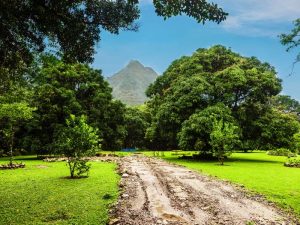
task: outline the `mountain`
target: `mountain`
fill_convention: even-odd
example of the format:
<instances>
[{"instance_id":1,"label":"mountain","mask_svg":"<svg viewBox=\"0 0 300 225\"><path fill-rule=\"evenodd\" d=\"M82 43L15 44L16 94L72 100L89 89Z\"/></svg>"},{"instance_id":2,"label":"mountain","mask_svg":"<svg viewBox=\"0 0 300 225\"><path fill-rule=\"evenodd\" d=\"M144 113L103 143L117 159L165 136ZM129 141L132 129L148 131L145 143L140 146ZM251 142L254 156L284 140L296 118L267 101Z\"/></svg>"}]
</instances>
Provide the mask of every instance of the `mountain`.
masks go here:
<instances>
[{"instance_id":1,"label":"mountain","mask_svg":"<svg viewBox=\"0 0 300 225\"><path fill-rule=\"evenodd\" d=\"M124 103L130 105L140 105L144 103L147 99L145 92L148 86L155 81L158 75L152 68L143 66L140 62L136 60L132 60L127 66L117 73L107 79L109 83L113 89L113 97L120 100Z\"/></svg>"}]
</instances>

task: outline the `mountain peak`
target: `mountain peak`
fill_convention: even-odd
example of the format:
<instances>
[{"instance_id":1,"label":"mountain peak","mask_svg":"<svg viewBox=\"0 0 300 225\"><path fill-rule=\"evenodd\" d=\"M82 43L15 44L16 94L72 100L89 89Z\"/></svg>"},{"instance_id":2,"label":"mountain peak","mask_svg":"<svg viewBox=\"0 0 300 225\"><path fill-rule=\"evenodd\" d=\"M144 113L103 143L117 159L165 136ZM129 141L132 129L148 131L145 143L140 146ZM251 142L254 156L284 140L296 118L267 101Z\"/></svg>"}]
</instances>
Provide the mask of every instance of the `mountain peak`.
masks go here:
<instances>
[{"instance_id":1,"label":"mountain peak","mask_svg":"<svg viewBox=\"0 0 300 225\"><path fill-rule=\"evenodd\" d=\"M144 66L137 60L131 60L127 66L125 67L140 67L144 68Z\"/></svg>"},{"instance_id":2,"label":"mountain peak","mask_svg":"<svg viewBox=\"0 0 300 225\"><path fill-rule=\"evenodd\" d=\"M145 92L147 88L150 84L154 82L158 75L152 68L143 66L138 60L131 60L127 66L109 78L108 79L110 84L113 89L113 97L120 100L124 103L130 105L139 105L144 103L147 99Z\"/></svg>"}]
</instances>

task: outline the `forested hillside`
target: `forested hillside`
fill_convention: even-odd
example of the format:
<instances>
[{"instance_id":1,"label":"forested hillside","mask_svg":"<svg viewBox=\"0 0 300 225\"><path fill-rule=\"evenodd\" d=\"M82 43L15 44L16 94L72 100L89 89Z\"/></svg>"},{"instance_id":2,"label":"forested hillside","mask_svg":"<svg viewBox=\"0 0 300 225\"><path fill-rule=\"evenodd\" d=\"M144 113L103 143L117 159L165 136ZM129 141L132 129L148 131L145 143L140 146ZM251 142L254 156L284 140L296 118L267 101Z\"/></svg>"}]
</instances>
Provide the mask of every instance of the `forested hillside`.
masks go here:
<instances>
[{"instance_id":1,"label":"forested hillside","mask_svg":"<svg viewBox=\"0 0 300 225\"><path fill-rule=\"evenodd\" d=\"M153 69L149 67L145 67L138 61L132 60L127 66L117 73L112 76L108 80L110 84L113 89L113 97L120 100L124 103L130 105L140 105L145 102L147 98L145 92L149 85L154 82L158 75Z\"/></svg>"}]
</instances>

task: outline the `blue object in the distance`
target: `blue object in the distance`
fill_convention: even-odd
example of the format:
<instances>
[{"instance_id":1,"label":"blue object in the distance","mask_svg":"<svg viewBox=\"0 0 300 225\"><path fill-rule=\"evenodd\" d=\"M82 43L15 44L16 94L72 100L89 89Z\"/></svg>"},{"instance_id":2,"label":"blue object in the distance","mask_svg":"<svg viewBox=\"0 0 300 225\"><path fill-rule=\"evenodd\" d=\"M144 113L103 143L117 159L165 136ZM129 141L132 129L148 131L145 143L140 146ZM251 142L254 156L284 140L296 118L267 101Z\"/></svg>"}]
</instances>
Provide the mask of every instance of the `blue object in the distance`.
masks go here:
<instances>
[{"instance_id":1,"label":"blue object in the distance","mask_svg":"<svg viewBox=\"0 0 300 225\"><path fill-rule=\"evenodd\" d=\"M124 148L120 151L127 152L134 152L138 149L134 148Z\"/></svg>"}]
</instances>

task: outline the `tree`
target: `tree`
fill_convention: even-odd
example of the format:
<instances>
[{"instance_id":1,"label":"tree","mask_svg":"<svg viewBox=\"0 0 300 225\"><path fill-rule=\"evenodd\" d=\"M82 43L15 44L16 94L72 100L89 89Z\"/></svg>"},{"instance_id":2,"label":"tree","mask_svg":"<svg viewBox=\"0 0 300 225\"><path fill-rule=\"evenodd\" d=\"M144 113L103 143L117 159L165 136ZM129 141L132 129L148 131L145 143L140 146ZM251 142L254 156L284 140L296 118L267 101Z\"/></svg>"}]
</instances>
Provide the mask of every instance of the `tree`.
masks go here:
<instances>
[{"instance_id":1,"label":"tree","mask_svg":"<svg viewBox=\"0 0 300 225\"><path fill-rule=\"evenodd\" d=\"M221 119L222 120L215 120L213 124L213 128L211 133L210 134L210 145L212 146L213 154L213 155L217 157L221 165L224 165L224 161L225 157L230 155L236 142L237 142L239 137L237 132L238 128L238 127L231 123L225 122Z\"/></svg>"},{"instance_id":2,"label":"tree","mask_svg":"<svg viewBox=\"0 0 300 225\"><path fill-rule=\"evenodd\" d=\"M181 130L185 121L187 121L192 115L218 103L223 103L231 112L241 130L241 137L244 149L251 149L255 148L254 144L260 135L258 127L254 124L270 107L270 99L281 91L281 81L277 77L274 68L267 63L263 63L254 57L248 58L240 55L223 46L218 45L207 49L199 49L190 57L185 56L173 62L163 74L147 89L147 95L150 99L148 106L151 112L152 118L151 126L147 129L147 137L156 142L161 144L160 148L171 148L176 149L178 146L178 134Z\"/></svg>"},{"instance_id":3,"label":"tree","mask_svg":"<svg viewBox=\"0 0 300 225\"><path fill-rule=\"evenodd\" d=\"M97 130L90 126L86 122L86 117L84 116L77 117L71 114L69 119L66 120L66 126L57 131L55 144L58 152L62 154L67 158L67 162L69 169L71 178L75 178L84 174L88 174L90 167L91 166L87 164L88 160L83 158L84 157L94 155L95 151L99 149L99 142L100 140L97 134Z\"/></svg>"},{"instance_id":4,"label":"tree","mask_svg":"<svg viewBox=\"0 0 300 225\"><path fill-rule=\"evenodd\" d=\"M260 135L257 140L260 144L261 148L267 149L286 148L294 150L295 142L294 135L299 132L300 125L296 118L294 114L283 113L275 109L271 109L266 112L266 114L261 117L255 122L260 131L259 130Z\"/></svg>"},{"instance_id":5,"label":"tree","mask_svg":"<svg viewBox=\"0 0 300 225\"><path fill-rule=\"evenodd\" d=\"M210 155L214 155L214 149L211 140L211 135L215 129L220 128L214 126L217 126L216 121L222 121L222 123L226 124L226 130L229 123L232 128L238 126L230 124L236 124L235 120L231 114L231 110L222 103L218 103L217 105L207 107L206 109L197 112L191 115L189 119L184 121L182 125L181 131L178 133L179 147L184 150L194 150L198 151L203 154ZM223 138L227 138L225 134ZM220 132L217 129L216 132ZM223 128L221 127L221 132Z\"/></svg>"},{"instance_id":6,"label":"tree","mask_svg":"<svg viewBox=\"0 0 300 225\"><path fill-rule=\"evenodd\" d=\"M27 126L27 147L38 152L40 154L48 154L54 151L53 147L54 139L54 131L65 125L65 121L71 113L76 116L87 115L87 122L92 126L99 129L99 136L103 139L102 146L105 149L118 149L122 147L123 141L125 135L124 120L124 114L125 108L123 104L112 99L111 90L108 84L101 75L101 71L92 69L86 65L77 63L70 64L57 60L46 58L34 80L34 87L33 103L37 109L33 119Z\"/></svg>"},{"instance_id":7,"label":"tree","mask_svg":"<svg viewBox=\"0 0 300 225\"><path fill-rule=\"evenodd\" d=\"M35 109L36 108L29 107L27 103L21 102L19 103L10 103L0 104L0 119L5 121L7 125L7 127L1 131L6 138L9 147L10 163L11 168L13 165L13 159L14 137L17 130L17 126L22 122L28 120L32 118L32 114Z\"/></svg>"},{"instance_id":8,"label":"tree","mask_svg":"<svg viewBox=\"0 0 300 225\"><path fill-rule=\"evenodd\" d=\"M0 15L1 19L0 24L0 67L13 69L17 68L21 65L28 65L33 61L33 52L42 52L49 47L56 49L63 58L69 61L88 62L92 61L95 50L95 45L100 39L100 31L105 30L118 35L120 29L131 30L137 30L137 25L133 22L139 17L138 0L118 0L114 1L104 0L74 0L76 1L62 0L58 1L54 0L43 1L29 0L28 1L18 0L11 1L7 0L2 0L0 3ZM225 19L227 14L215 4L202 0L185 1L179 0L172 1L160 0L153 1L157 14L166 18L173 16L184 14L194 18L200 23L209 20L219 23Z\"/></svg>"},{"instance_id":9,"label":"tree","mask_svg":"<svg viewBox=\"0 0 300 225\"><path fill-rule=\"evenodd\" d=\"M137 107L131 108L127 107L129 108L126 108L125 117L125 123L126 135L124 141L124 147L134 148L136 147L140 148L145 147L146 143L145 142L145 136L146 130L149 125L149 122L147 121L147 117L146 113L141 110L140 111Z\"/></svg>"}]
</instances>

